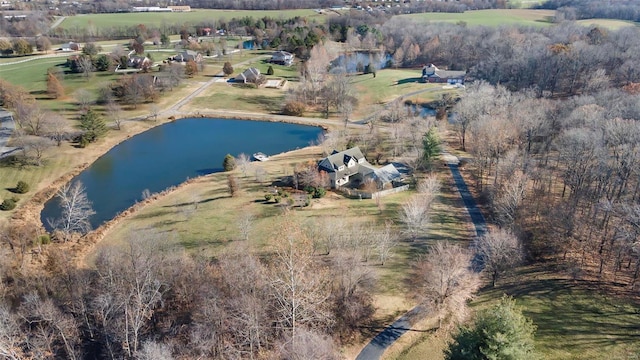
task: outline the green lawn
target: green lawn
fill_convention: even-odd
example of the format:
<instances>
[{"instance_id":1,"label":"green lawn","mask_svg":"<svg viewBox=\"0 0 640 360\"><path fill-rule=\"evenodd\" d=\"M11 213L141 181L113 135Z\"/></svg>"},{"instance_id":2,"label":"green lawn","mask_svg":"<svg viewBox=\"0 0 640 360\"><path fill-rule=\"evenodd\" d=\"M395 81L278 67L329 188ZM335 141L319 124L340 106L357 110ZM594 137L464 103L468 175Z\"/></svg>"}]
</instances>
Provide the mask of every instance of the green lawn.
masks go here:
<instances>
[{"instance_id":1,"label":"green lawn","mask_svg":"<svg viewBox=\"0 0 640 360\"><path fill-rule=\"evenodd\" d=\"M495 289L484 289L473 305L481 307L497 301L504 293L514 296L526 316L530 317L537 326L536 341L537 348L546 359L637 359L640 355L640 304L633 300L627 300L607 290L599 290L590 282L563 278L552 272L534 268L524 268L520 274L498 285Z\"/></svg>"},{"instance_id":2,"label":"green lawn","mask_svg":"<svg viewBox=\"0 0 640 360\"><path fill-rule=\"evenodd\" d=\"M512 9L493 9L489 10L485 10L467 11L463 13L427 13L400 15L399 16L417 21L451 22L452 23L464 22L469 25L476 25L495 26L512 24L517 25L533 25L538 26L551 25L550 20L554 15L554 11L550 10Z\"/></svg>"},{"instance_id":3,"label":"green lawn","mask_svg":"<svg viewBox=\"0 0 640 360\"><path fill-rule=\"evenodd\" d=\"M46 58L33 60L23 63L1 66L0 69L0 77L5 80L23 87L29 91L46 90L46 76L48 68L60 66L61 68L66 62L66 57L57 57L55 58Z\"/></svg>"},{"instance_id":4,"label":"green lawn","mask_svg":"<svg viewBox=\"0 0 640 360\"><path fill-rule=\"evenodd\" d=\"M258 18L266 17L277 18L290 18L298 16L306 17L313 20L324 22L324 15L319 15L313 10L309 9L276 11L226 10L195 9L190 12L176 13L132 13L75 15L68 17L58 27L71 29L78 28L82 29L92 27L96 29L117 27L124 26L134 26L139 24L143 24L149 27L158 27L164 24L184 24L195 25L201 22L207 21L209 22L224 19L229 20L233 18L251 17Z\"/></svg>"}]
</instances>

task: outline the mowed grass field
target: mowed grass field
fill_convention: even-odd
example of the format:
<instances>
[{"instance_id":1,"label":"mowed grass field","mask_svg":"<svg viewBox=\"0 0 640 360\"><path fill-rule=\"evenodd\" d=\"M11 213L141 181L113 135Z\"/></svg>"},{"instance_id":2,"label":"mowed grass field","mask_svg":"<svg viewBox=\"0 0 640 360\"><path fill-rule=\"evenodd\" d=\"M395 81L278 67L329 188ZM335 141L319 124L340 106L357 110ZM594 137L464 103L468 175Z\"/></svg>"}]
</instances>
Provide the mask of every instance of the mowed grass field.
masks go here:
<instances>
[{"instance_id":1,"label":"mowed grass field","mask_svg":"<svg viewBox=\"0 0 640 360\"><path fill-rule=\"evenodd\" d=\"M588 19L584 20L580 20L576 22L585 26L592 27L596 26L604 28L611 30L617 30L624 27L634 26L638 26L639 24L635 22L619 20L611 19Z\"/></svg>"},{"instance_id":2,"label":"mowed grass field","mask_svg":"<svg viewBox=\"0 0 640 360\"><path fill-rule=\"evenodd\" d=\"M143 24L148 27L158 27L164 24L186 24L195 25L202 22L208 22L217 21L222 19L229 20L233 18L238 18L249 17L258 18L269 17L277 19L281 18L286 19L299 16L306 17L311 20L324 21L325 15L319 14L310 9L274 11L260 10L223 10L201 9L192 9L192 12L168 13L149 12L139 13L97 14L79 15L68 17L58 26L64 28L77 28L84 29L93 27L94 29L120 27L127 26L135 26L139 24Z\"/></svg>"},{"instance_id":3,"label":"mowed grass field","mask_svg":"<svg viewBox=\"0 0 640 360\"><path fill-rule=\"evenodd\" d=\"M554 15L554 10L514 9L492 9L490 10L485 10L467 11L463 13L426 13L402 15L398 16L416 21L449 22L451 23L464 22L469 25L481 25L488 26L511 25L546 26L551 25L551 20Z\"/></svg>"}]
</instances>

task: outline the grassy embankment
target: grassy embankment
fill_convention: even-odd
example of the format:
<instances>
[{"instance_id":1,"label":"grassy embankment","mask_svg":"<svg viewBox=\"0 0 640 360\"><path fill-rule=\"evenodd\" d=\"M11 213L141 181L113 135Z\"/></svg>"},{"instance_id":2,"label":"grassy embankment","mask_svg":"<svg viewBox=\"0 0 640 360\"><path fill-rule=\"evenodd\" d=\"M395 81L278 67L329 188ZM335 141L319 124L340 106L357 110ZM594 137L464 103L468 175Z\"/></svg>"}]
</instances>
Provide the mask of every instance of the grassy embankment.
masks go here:
<instances>
[{"instance_id":1,"label":"grassy embankment","mask_svg":"<svg viewBox=\"0 0 640 360\"><path fill-rule=\"evenodd\" d=\"M139 24L144 24L148 27L159 27L164 24L174 24L174 23L195 25L202 22L208 22L238 18L249 17L258 18L269 17L277 19L282 18L290 18L298 16L305 17L311 20L315 20L320 22L324 21L325 15L316 13L313 9L287 10L224 10L202 9L194 9L190 12L174 13L129 13L107 14L92 14L71 16L66 18L58 27L66 28L95 29L128 26L135 26Z\"/></svg>"}]
</instances>

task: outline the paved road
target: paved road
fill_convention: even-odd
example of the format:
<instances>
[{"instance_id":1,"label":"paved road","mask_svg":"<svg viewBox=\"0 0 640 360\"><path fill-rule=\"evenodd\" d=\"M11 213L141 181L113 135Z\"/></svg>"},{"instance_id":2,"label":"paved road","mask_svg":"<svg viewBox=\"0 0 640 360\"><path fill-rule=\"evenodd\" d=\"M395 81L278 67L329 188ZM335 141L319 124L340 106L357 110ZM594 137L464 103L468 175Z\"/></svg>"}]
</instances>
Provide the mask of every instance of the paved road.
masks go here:
<instances>
[{"instance_id":1,"label":"paved road","mask_svg":"<svg viewBox=\"0 0 640 360\"><path fill-rule=\"evenodd\" d=\"M15 128L15 123L11 113L0 108L0 158L5 156L12 152L16 148L11 148L6 146Z\"/></svg>"},{"instance_id":2,"label":"paved road","mask_svg":"<svg viewBox=\"0 0 640 360\"><path fill-rule=\"evenodd\" d=\"M483 236L487 231L487 227L485 219L479 209L460 172L457 164L452 164L448 164L454 180L465 206L470 216L475 228L477 237Z\"/></svg>"},{"instance_id":3,"label":"paved road","mask_svg":"<svg viewBox=\"0 0 640 360\"><path fill-rule=\"evenodd\" d=\"M385 350L390 346L405 333L410 330L411 323L410 319L419 317L425 313L424 308L417 306L398 319L393 324L386 328L367 344L356 358L356 360L375 360L380 359ZM485 234L487 230L486 222L466 184L459 170L457 163L450 162L448 165L459 193L475 227L477 237L479 237ZM473 259L473 268L481 271L482 265L478 259Z\"/></svg>"},{"instance_id":4,"label":"paved road","mask_svg":"<svg viewBox=\"0 0 640 360\"><path fill-rule=\"evenodd\" d=\"M425 309L420 306L416 306L378 334L365 346L356 358L356 360L375 360L380 358L386 349L405 333L410 330L412 319L419 317L424 313Z\"/></svg>"}]
</instances>

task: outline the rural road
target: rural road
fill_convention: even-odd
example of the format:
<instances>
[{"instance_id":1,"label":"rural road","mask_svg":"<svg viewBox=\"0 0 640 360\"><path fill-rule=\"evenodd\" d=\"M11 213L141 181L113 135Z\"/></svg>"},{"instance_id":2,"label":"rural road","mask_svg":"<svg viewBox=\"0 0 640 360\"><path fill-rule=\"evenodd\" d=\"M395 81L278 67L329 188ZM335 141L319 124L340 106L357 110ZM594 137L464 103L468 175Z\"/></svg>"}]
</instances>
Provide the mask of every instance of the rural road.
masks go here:
<instances>
[{"instance_id":1,"label":"rural road","mask_svg":"<svg viewBox=\"0 0 640 360\"><path fill-rule=\"evenodd\" d=\"M424 315L426 309L420 306L416 306L378 334L365 346L355 360L375 360L380 359L386 349L390 346L405 333L410 330L412 318L418 318ZM479 209L462 176L456 163L449 162L448 166L451 172L458 191L469 214L476 231L476 236L480 237L486 233L487 227L485 219Z\"/></svg>"},{"instance_id":2,"label":"rural road","mask_svg":"<svg viewBox=\"0 0 640 360\"><path fill-rule=\"evenodd\" d=\"M15 128L15 123L11 113L0 108L0 159L14 150L14 148L6 147L6 143L7 144Z\"/></svg>"}]
</instances>

